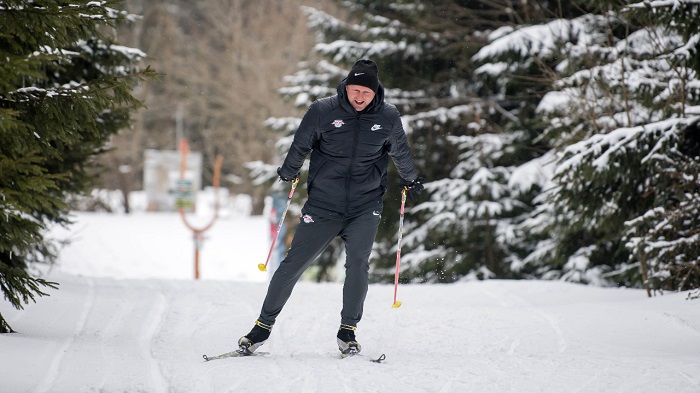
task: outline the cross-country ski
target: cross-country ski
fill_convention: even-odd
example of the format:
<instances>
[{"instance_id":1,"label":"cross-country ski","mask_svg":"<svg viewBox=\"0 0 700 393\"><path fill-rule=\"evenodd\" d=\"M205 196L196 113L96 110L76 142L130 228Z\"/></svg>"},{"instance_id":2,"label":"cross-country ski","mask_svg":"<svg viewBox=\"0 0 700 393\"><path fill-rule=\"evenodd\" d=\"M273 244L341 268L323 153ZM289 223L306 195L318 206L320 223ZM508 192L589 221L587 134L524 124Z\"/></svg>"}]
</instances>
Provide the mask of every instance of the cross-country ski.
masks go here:
<instances>
[{"instance_id":1,"label":"cross-country ski","mask_svg":"<svg viewBox=\"0 0 700 393\"><path fill-rule=\"evenodd\" d=\"M238 349L233 351L214 356L203 355L204 360L207 361L236 357L258 356L270 354L266 352L259 352L247 353Z\"/></svg>"}]
</instances>

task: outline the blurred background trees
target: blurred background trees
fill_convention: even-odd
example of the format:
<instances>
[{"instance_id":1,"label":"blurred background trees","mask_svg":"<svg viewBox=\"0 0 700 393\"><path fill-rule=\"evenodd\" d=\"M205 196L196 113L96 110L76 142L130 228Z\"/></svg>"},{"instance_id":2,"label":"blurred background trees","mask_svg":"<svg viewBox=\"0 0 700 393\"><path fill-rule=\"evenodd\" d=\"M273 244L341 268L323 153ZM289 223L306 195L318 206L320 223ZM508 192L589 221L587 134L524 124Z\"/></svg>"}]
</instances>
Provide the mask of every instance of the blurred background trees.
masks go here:
<instances>
[{"instance_id":1,"label":"blurred background trees","mask_svg":"<svg viewBox=\"0 0 700 393\"><path fill-rule=\"evenodd\" d=\"M127 196L130 191L143 189L143 156L146 149L176 150L179 136L188 138L191 150L203 152L204 184L211 185L214 159L218 153L224 156L222 186L237 194L254 195L254 212L261 214L264 197L269 191L254 186L245 167L246 162L257 160L272 162L278 160L274 133L263 124L273 114L298 113L297 109L285 101L278 92L284 75L295 72L298 62L308 58L314 41L300 8L302 4L330 7L321 0L257 1L212 0L194 2L182 0L126 0L123 5L130 13L140 15L139 19L124 25L118 31L118 38L126 45L136 47L148 54L147 63L163 74L157 83L140 85L134 94L149 108L138 112L130 129L113 138L110 144L112 151L104 156L100 162L110 169L102 174L102 188L119 189Z\"/></svg>"}]
</instances>

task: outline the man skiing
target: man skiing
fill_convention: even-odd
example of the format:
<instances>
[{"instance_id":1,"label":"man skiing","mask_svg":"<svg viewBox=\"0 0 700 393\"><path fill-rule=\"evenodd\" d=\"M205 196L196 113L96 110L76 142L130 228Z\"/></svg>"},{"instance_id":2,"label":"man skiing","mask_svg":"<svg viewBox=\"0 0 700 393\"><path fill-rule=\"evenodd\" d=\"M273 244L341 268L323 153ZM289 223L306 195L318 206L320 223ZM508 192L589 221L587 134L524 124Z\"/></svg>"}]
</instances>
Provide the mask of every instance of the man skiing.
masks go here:
<instances>
[{"instance_id":1,"label":"man skiing","mask_svg":"<svg viewBox=\"0 0 700 393\"><path fill-rule=\"evenodd\" d=\"M338 87L336 95L318 100L311 104L301 122L282 166L277 170L280 180L290 182L298 179L300 169L307 155L311 153L307 186L308 198L302 210L302 215L287 255L275 272L270 282L260 315L251 331L239 340L239 351L244 354L252 353L267 340L277 317L290 296L295 285L305 270L336 236L344 240L346 250L345 275L340 326L337 335L337 342L341 353L358 353L362 349L355 337L356 327L362 316L363 306L368 289L369 257L378 227L383 206L383 196L387 188L387 159L391 157L402 179L402 183L413 200L424 188L416 170L398 111L394 105L384 102L384 88L378 79L378 67L372 60L358 60Z\"/></svg>"}]
</instances>

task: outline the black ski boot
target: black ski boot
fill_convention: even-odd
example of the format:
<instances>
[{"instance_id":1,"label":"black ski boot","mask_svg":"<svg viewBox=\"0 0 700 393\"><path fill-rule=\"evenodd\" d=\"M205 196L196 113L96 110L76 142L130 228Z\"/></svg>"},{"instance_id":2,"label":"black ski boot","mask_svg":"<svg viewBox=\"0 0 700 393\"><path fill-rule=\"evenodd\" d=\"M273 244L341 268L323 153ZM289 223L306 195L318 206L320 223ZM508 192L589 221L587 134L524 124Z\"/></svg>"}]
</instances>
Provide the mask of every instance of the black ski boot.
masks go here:
<instances>
[{"instance_id":1,"label":"black ski boot","mask_svg":"<svg viewBox=\"0 0 700 393\"><path fill-rule=\"evenodd\" d=\"M337 336L337 341L339 349L342 355L346 356L358 354L361 350L361 345L356 341L355 334L356 327L351 325L341 324Z\"/></svg>"},{"instance_id":2,"label":"black ski boot","mask_svg":"<svg viewBox=\"0 0 700 393\"><path fill-rule=\"evenodd\" d=\"M250 355L257 350L260 346L264 344L269 337L272 329L272 325L267 325L256 319L255 325L249 333L239 339L238 343L239 347L238 352L244 355Z\"/></svg>"}]
</instances>

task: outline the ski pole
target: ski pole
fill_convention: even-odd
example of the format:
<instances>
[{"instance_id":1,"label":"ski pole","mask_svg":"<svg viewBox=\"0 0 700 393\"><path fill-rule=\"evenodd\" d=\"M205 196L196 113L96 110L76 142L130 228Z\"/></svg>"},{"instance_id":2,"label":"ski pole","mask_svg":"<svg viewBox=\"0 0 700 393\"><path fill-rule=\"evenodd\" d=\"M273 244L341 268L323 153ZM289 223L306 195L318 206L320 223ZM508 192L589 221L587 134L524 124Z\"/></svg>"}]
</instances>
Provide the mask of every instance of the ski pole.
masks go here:
<instances>
[{"instance_id":1,"label":"ski pole","mask_svg":"<svg viewBox=\"0 0 700 393\"><path fill-rule=\"evenodd\" d=\"M282 226L293 196L296 187L298 182L299 182L299 178L295 178L292 182L292 187L289 194L286 204L280 219L275 236L273 239L266 261L263 265L262 263L258 264L258 268L262 271L266 271L272 253L276 242L281 230Z\"/></svg>"},{"instance_id":2,"label":"ski pole","mask_svg":"<svg viewBox=\"0 0 700 393\"><path fill-rule=\"evenodd\" d=\"M399 276L399 272L401 253L402 230L404 219L404 210L406 199L406 188L402 189L401 208L400 212L399 233L398 240L395 276L394 291L394 300L392 308L398 308L402 305L401 301L397 300L397 293Z\"/></svg>"}]
</instances>

